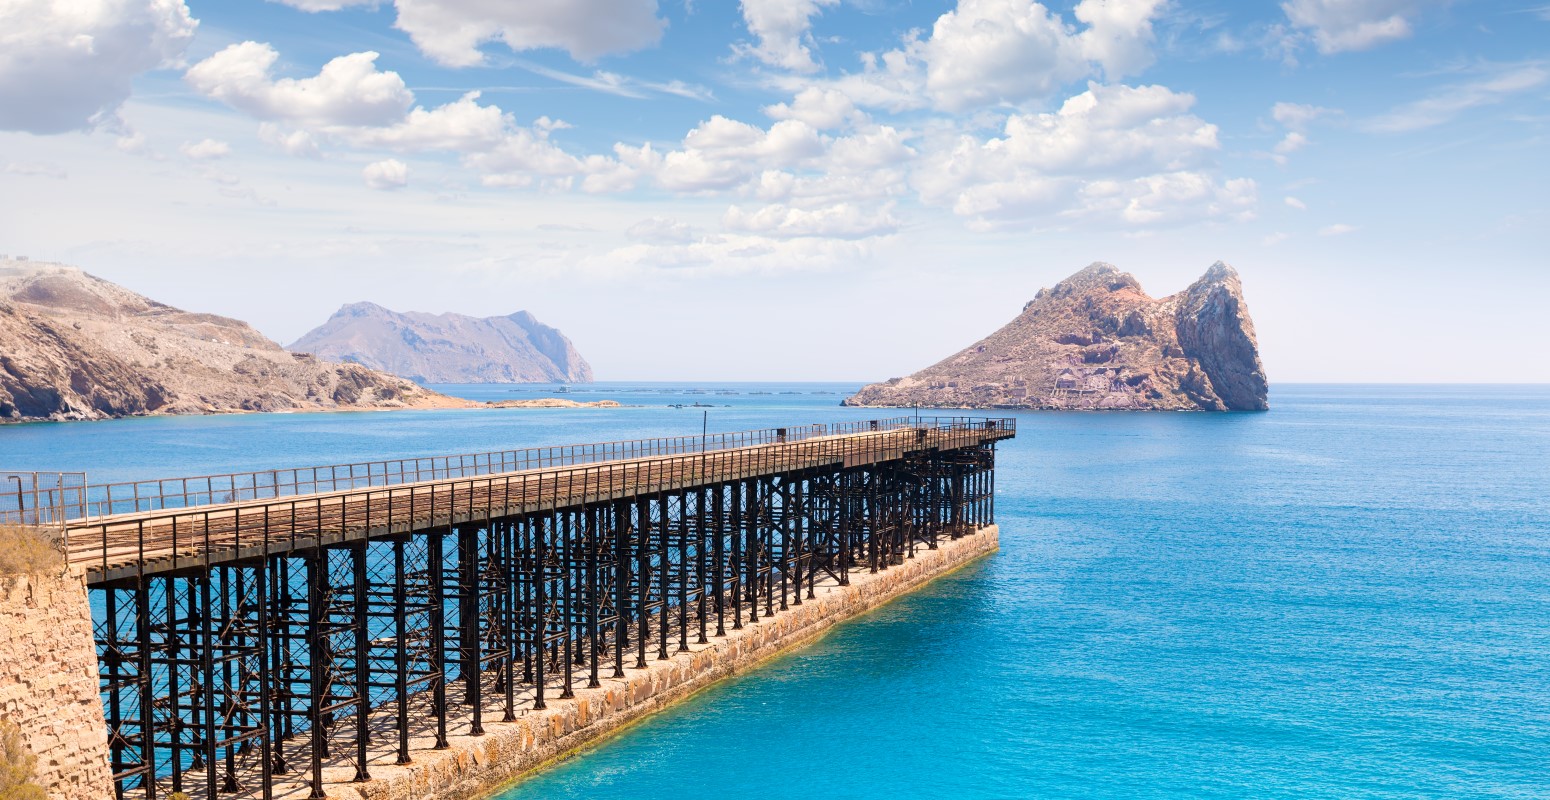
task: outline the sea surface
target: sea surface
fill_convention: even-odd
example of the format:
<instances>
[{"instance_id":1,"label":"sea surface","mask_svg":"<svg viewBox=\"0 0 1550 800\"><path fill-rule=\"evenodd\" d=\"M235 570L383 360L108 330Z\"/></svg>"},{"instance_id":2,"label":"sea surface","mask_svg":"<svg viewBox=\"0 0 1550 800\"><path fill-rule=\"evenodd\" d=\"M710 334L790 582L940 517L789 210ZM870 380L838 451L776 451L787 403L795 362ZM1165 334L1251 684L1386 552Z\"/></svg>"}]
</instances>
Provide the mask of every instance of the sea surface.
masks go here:
<instances>
[{"instance_id":1,"label":"sea surface","mask_svg":"<svg viewBox=\"0 0 1550 800\"><path fill-rule=\"evenodd\" d=\"M500 798L721 798L725 797L966 798L1550 798L1550 386L1277 386L1263 414L1032 413L1019 415L1019 436L999 449L996 505L1001 553L835 630L820 641L725 682L511 789ZM631 382L571 387L574 400L617 399L628 408L216 416L0 426L0 469L88 470L93 482L701 432L875 417L886 412L837 408L851 384L655 384ZM453 386L442 390L483 399L549 395L555 387Z\"/></svg>"}]
</instances>

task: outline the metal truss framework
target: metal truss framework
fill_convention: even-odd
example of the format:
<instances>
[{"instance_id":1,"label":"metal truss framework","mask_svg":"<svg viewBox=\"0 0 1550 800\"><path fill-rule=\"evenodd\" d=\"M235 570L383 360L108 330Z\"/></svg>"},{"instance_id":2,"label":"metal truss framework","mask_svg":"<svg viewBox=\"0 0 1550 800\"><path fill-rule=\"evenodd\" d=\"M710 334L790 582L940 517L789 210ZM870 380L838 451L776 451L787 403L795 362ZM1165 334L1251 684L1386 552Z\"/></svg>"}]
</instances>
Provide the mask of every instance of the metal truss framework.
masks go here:
<instances>
[{"instance_id":1,"label":"metal truss framework","mask_svg":"<svg viewBox=\"0 0 1550 800\"><path fill-rule=\"evenodd\" d=\"M305 780L312 798L324 798L324 768L353 767L355 780L369 780L372 759L410 763L418 746L446 747L449 733L482 735L486 720L513 720L519 711L647 665L810 599L819 579L847 585L852 571L883 571L946 537L955 538L994 522L994 439L970 446L916 451L876 463L794 470L402 532L94 584L101 685L117 798L156 798L178 790L209 798L234 793L270 799L278 782Z\"/></svg>"}]
</instances>

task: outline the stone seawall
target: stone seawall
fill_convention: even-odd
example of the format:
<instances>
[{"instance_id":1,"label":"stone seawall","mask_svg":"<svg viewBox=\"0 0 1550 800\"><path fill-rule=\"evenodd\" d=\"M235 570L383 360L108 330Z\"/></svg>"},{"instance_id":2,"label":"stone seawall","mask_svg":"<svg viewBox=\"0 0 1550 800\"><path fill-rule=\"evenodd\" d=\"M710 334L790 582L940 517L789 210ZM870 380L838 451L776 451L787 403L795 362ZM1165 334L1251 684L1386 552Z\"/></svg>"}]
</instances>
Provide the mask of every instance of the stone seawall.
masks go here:
<instances>
[{"instance_id":1,"label":"stone seawall","mask_svg":"<svg viewBox=\"0 0 1550 800\"><path fill-rule=\"evenodd\" d=\"M46 790L49 800L99 800L112 795L109 771L106 728L98 691L98 669L87 593L81 577L22 575L0 577L0 717L19 726L23 743L37 759L36 782Z\"/></svg>"},{"instance_id":2,"label":"stone seawall","mask_svg":"<svg viewBox=\"0 0 1550 800\"><path fill-rule=\"evenodd\" d=\"M371 781L351 784L347 773L331 771L325 778L329 798L376 800L473 800L486 797L528 772L622 728L724 678L747 669L773 655L816 638L837 623L881 605L998 548L998 528L993 525L956 540L944 540L937 550L918 549L916 557L876 574L852 573L850 586L818 585L815 598L727 634L667 660L653 661L647 669L628 670L624 679L603 680L601 688L576 690L575 699L551 700L545 711L526 710L513 722L486 722L484 736L451 735L448 750L415 749L410 765L396 765L385 759L370 763Z\"/></svg>"}]
</instances>

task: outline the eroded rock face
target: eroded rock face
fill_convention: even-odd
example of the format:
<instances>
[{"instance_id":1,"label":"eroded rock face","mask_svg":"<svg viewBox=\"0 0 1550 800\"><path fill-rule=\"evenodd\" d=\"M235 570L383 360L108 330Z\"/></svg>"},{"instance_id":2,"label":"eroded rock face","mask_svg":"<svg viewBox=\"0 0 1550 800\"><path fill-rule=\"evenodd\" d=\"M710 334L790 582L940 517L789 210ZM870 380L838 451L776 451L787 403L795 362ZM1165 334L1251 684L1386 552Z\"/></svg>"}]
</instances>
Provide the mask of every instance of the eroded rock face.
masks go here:
<instances>
[{"instance_id":1,"label":"eroded rock face","mask_svg":"<svg viewBox=\"0 0 1550 800\"><path fill-rule=\"evenodd\" d=\"M939 363L910 376L867 386L843 404L854 406L985 408L1183 410L1267 410L1267 383L1238 275L1229 265L1218 262L1184 292L1160 299L1148 297L1134 277L1106 263L1095 263L1048 289L1042 289L1014 320L985 339Z\"/></svg>"},{"instance_id":2,"label":"eroded rock face","mask_svg":"<svg viewBox=\"0 0 1550 800\"><path fill-rule=\"evenodd\" d=\"M338 365L286 351L245 323L216 315L188 312L162 304L66 265L0 260L0 421L40 419L94 419L129 415L360 408L434 407L472 405L422 388L410 381L355 365Z\"/></svg>"},{"instance_id":3,"label":"eroded rock face","mask_svg":"<svg viewBox=\"0 0 1550 800\"><path fill-rule=\"evenodd\" d=\"M374 304L362 302L344 306L322 325L291 344L289 349L314 353L325 360L360 364L424 383L591 382L591 368L562 333L523 311L501 317L479 318L449 313L396 312Z\"/></svg>"}]
</instances>

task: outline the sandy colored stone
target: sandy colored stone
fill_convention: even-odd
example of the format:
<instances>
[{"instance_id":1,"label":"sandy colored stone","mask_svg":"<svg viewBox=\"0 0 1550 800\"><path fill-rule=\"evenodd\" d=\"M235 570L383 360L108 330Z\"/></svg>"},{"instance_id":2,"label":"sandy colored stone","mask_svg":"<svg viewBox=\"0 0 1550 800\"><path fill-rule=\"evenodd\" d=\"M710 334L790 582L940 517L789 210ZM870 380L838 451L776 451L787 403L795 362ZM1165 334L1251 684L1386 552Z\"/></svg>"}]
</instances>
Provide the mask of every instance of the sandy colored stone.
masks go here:
<instances>
[{"instance_id":1,"label":"sandy colored stone","mask_svg":"<svg viewBox=\"0 0 1550 800\"><path fill-rule=\"evenodd\" d=\"M1156 300L1147 295L1134 277L1109 264L1095 263L1048 289L1042 289L1014 320L981 341L913 375L865 387L842 404L852 406L959 408L1020 408L1066 410L1263 410L1268 407L1267 382L1238 274L1220 261L1183 292Z\"/></svg>"},{"instance_id":2,"label":"sandy colored stone","mask_svg":"<svg viewBox=\"0 0 1550 800\"><path fill-rule=\"evenodd\" d=\"M83 580L78 577L43 575L0 576L0 717L18 724L24 745L38 758L36 779L52 800L97 800L112 796L108 760L106 726L98 692L97 660L94 644L91 613Z\"/></svg>"}]
</instances>

